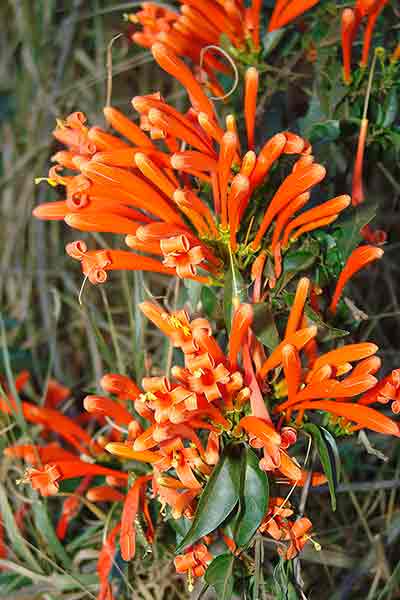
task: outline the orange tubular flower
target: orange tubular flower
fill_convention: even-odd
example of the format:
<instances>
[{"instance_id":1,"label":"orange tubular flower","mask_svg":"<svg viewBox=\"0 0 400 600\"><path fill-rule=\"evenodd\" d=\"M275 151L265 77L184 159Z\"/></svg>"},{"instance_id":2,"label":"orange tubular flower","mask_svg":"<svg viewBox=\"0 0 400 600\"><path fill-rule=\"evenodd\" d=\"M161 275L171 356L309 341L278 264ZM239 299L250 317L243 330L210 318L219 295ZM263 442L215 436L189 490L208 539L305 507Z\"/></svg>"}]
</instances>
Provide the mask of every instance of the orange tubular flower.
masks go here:
<instances>
[{"instance_id":1,"label":"orange tubular flower","mask_svg":"<svg viewBox=\"0 0 400 600\"><path fill-rule=\"evenodd\" d=\"M87 499L91 502L120 502L124 501L125 497L123 493L116 489L108 485L99 486L93 487L88 490L86 494Z\"/></svg>"},{"instance_id":2,"label":"orange tubular flower","mask_svg":"<svg viewBox=\"0 0 400 600\"><path fill-rule=\"evenodd\" d=\"M276 0L274 10L271 17L268 29L270 32L283 27L314 6L318 4L319 0Z\"/></svg>"},{"instance_id":3,"label":"orange tubular flower","mask_svg":"<svg viewBox=\"0 0 400 600\"><path fill-rule=\"evenodd\" d=\"M343 58L343 76L346 84L351 84L351 54L354 35L355 15L353 10L349 8L343 10L342 14L341 23L342 50Z\"/></svg>"},{"instance_id":4,"label":"orange tubular flower","mask_svg":"<svg viewBox=\"0 0 400 600\"><path fill-rule=\"evenodd\" d=\"M346 84L351 84L351 58L352 48L355 38L363 20L367 19L364 35L362 53L360 64L362 68L368 67L368 62L373 32L375 27L376 21L385 6L389 0L356 0L354 9L347 8L342 11L342 38L343 70L344 80Z\"/></svg>"},{"instance_id":5,"label":"orange tubular flower","mask_svg":"<svg viewBox=\"0 0 400 600\"><path fill-rule=\"evenodd\" d=\"M122 514L120 540L122 558L127 561L135 557L135 550L136 546L135 541L135 521L139 508L139 501L142 487L148 483L152 479L152 475L138 477L130 489L126 497Z\"/></svg>"},{"instance_id":6,"label":"orange tubular flower","mask_svg":"<svg viewBox=\"0 0 400 600\"><path fill-rule=\"evenodd\" d=\"M363 185L363 163L369 122L367 118L363 118L361 122L356 157L354 167L352 185L352 205L356 206L362 203L365 199Z\"/></svg>"},{"instance_id":7,"label":"orange tubular flower","mask_svg":"<svg viewBox=\"0 0 400 600\"><path fill-rule=\"evenodd\" d=\"M209 553L206 544L197 544L191 548L188 549L185 554L179 555L175 557L174 562L177 573L188 573L189 576L200 577L204 575L207 565L214 557ZM188 590L192 592L192 589Z\"/></svg>"},{"instance_id":8,"label":"orange tubular flower","mask_svg":"<svg viewBox=\"0 0 400 600\"><path fill-rule=\"evenodd\" d=\"M333 313L335 313L337 309L337 305L346 284L356 273L370 263L382 257L384 253L382 249L372 246L360 246L353 251L340 274L332 299L329 309Z\"/></svg>"},{"instance_id":9,"label":"orange tubular flower","mask_svg":"<svg viewBox=\"0 0 400 600\"><path fill-rule=\"evenodd\" d=\"M68 526L71 520L78 514L81 503L81 496L90 484L91 476L86 476L80 483L76 489L75 494L64 501L60 519L59 519L56 530L57 536L60 540L64 539L67 533Z\"/></svg>"},{"instance_id":10,"label":"orange tubular flower","mask_svg":"<svg viewBox=\"0 0 400 600\"><path fill-rule=\"evenodd\" d=\"M254 147L254 135L255 125L256 107L259 77L258 72L254 67L250 67L246 72L245 79L245 98L244 102L245 118L248 146L252 151Z\"/></svg>"},{"instance_id":11,"label":"orange tubular flower","mask_svg":"<svg viewBox=\"0 0 400 600\"><path fill-rule=\"evenodd\" d=\"M308 402L304 402L298 405L299 410L309 409L318 410L322 410L347 419L354 422L358 426L362 428L367 428L382 434L400 437L400 432L398 424L391 419L379 412L366 406L344 402L326 401Z\"/></svg>"},{"instance_id":12,"label":"orange tubular flower","mask_svg":"<svg viewBox=\"0 0 400 600\"><path fill-rule=\"evenodd\" d=\"M111 475L116 476L122 479L128 479L128 474L101 466L96 464L88 463L78 460L67 460L65 461L58 461L57 464L47 464L39 468L32 467L27 469L24 476L23 482L30 482L33 488L39 490L43 496L48 496L56 494L59 488L59 482L63 480L77 477L94 476L98 475L103 476Z\"/></svg>"}]
</instances>

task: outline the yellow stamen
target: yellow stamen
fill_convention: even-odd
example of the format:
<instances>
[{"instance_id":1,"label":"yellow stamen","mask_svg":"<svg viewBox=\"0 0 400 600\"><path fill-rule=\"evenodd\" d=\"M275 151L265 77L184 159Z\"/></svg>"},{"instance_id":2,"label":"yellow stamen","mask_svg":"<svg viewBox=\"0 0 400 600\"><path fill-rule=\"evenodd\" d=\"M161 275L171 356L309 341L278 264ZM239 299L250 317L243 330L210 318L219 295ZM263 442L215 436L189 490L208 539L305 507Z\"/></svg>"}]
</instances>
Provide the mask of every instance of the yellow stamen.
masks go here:
<instances>
[{"instance_id":1,"label":"yellow stamen","mask_svg":"<svg viewBox=\"0 0 400 600\"><path fill-rule=\"evenodd\" d=\"M56 187L59 183L55 180L50 178L42 177L38 177L34 179L35 186L36 185L37 185L43 181L47 182L47 183L53 187Z\"/></svg>"}]
</instances>

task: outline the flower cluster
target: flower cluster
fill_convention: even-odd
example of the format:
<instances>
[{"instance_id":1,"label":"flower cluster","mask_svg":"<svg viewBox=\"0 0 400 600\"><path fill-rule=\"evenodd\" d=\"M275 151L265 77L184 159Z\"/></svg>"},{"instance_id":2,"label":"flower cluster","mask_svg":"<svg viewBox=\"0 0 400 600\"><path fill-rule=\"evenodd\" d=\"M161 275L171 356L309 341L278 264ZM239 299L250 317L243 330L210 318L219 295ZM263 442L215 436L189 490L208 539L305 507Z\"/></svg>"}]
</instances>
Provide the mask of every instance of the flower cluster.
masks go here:
<instances>
[{"instance_id":1,"label":"flower cluster","mask_svg":"<svg viewBox=\"0 0 400 600\"><path fill-rule=\"evenodd\" d=\"M111 106L104 109L106 119L130 144L96 127L87 128L83 114L75 113L57 127L53 134L68 147L52 158L58 164L49 171L49 182L65 186L67 199L39 206L34 211L35 216L46 219L63 219L70 226L78 230L124 234L126 243L134 252L106 249L90 251L82 240L67 246L67 253L81 262L83 271L92 283L104 283L109 270L145 270L194 279L200 282L220 281L234 254L248 265L266 249L273 255L275 276L271 278L271 288L281 273L282 254L302 235L333 223L350 203L350 196L342 195L302 212L309 201L312 189L324 179L327 170L314 161L310 144L299 136L290 132L278 133L266 142L257 154L254 150L255 116L259 75L253 67L246 71L244 107L248 151L242 154L234 115L228 115L225 130L219 126L213 106L186 65L164 45L157 43L152 46L153 56L163 68L182 83L188 92L192 106L185 116L165 102L159 94L137 97L131 102L141 117L141 129ZM255 223L252 217L254 196L262 194L270 173L280 157L285 155L297 156L290 173L282 182ZM62 175L63 168L74 170L76 175ZM161 140L165 149L157 149L153 140ZM151 134L149 139L143 129Z\"/></svg>"},{"instance_id":2,"label":"flower cluster","mask_svg":"<svg viewBox=\"0 0 400 600\"><path fill-rule=\"evenodd\" d=\"M260 35L262 27L261 18L262 0L253 0L248 8L243 0L217 0L192 0L188 1L180 0L182 5L178 13L152 2L143 2L141 11L128 15L129 22L139 25L141 29L132 33L132 40L141 47L150 48L157 42L161 42L178 56L189 59L198 71L198 78L206 84L215 96L225 96L216 75L229 73L229 68L215 54L223 37L227 38L232 49L237 52L258 56L261 51ZM319 0L277 0L268 24L268 33L284 27L317 4Z\"/></svg>"}]
</instances>

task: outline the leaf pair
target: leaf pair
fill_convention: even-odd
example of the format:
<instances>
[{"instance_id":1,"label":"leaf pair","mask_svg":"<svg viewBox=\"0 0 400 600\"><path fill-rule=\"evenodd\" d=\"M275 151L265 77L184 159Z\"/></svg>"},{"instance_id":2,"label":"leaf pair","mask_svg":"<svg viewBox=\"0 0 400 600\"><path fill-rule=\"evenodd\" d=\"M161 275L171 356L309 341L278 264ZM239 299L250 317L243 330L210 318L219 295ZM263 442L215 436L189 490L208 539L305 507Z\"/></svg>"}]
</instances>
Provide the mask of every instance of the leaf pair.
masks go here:
<instances>
[{"instance_id":1,"label":"leaf pair","mask_svg":"<svg viewBox=\"0 0 400 600\"><path fill-rule=\"evenodd\" d=\"M249 543L260 525L268 507L269 497L269 487L267 474L258 467L259 459L252 450L242 445L229 444L225 449L218 464L210 477L200 498L195 517L191 527L177 548L178 553L194 543L220 526L231 516L227 524L238 547L244 547ZM213 585L218 595L221 600L230 598L233 590L233 579L232 575L235 556L228 553L216 557L208 568L205 577L208 584Z\"/></svg>"}]
</instances>

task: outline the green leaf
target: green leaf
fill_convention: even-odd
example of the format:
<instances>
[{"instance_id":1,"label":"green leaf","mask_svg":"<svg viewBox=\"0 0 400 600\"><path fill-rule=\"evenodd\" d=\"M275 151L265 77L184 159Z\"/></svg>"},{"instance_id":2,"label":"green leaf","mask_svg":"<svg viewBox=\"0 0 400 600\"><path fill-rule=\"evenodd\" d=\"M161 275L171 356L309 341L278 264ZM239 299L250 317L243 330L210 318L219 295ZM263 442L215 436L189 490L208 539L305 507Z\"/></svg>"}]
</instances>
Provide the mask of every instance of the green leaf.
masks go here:
<instances>
[{"instance_id":1,"label":"green leaf","mask_svg":"<svg viewBox=\"0 0 400 600\"><path fill-rule=\"evenodd\" d=\"M202 286L200 299L201 299L202 306L207 317L211 318L214 314L216 307L218 303L218 299L215 293L211 288L206 286Z\"/></svg>"},{"instance_id":2,"label":"green leaf","mask_svg":"<svg viewBox=\"0 0 400 600\"><path fill-rule=\"evenodd\" d=\"M266 473L259 468L259 460L255 453L249 448L247 448L244 457L244 472L243 483L240 496L240 506L241 508L239 518L235 528L235 541L239 548L248 544L260 525L268 507L269 497L269 482Z\"/></svg>"},{"instance_id":3,"label":"green leaf","mask_svg":"<svg viewBox=\"0 0 400 600\"><path fill-rule=\"evenodd\" d=\"M398 113L399 105L398 99L397 92L396 88L392 88L386 99L385 103L385 107L384 116L382 124L383 127L390 127L394 122Z\"/></svg>"},{"instance_id":4,"label":"green leaf","mask_svg":"<svg viewBox=\"0 0 400 600\"><path fill-rule=\"evenodd\" d=\"M340 132L340 124L339 120L328 120L313 124L309 131L308 136L311 143L322 142L332 142L338 139Z\"/></svg>"},{"instance_id":5,"label":"green leaf","mask_svg":"<svg viewBox=\"0 0 400 600\"><path fill-rule=\"evenodd\" d=\"M319 314L312 309L309 305L306 305L304 311L306 315L314 324L318 326L318 340L321 342L325 342L340 338L349 335L348 331L333 327L327 323L323 321Z\"/></svg>"},{"instance_id":6,"label":"green leaf","mask_svg":"<svg viewBox=\"0 0 400 600\"><path fill-rule=\"evenodd\" d=\"M71 560L57 537L47 511L47 508L42 500L38 500L31 505L35 523L38 533L46 543L46 548L52 556L59 559L61 564L66 568L71 567Z\"/></svg>"},{"instance_id":7,"label":"green leaf","mask_svg":"<svg viewBox=\"0 0 400 600\"><path fill-rule=\"evenodd\" d=\"M231 600L234 586L233 569L235 558L234 554L228 553L220 555L213 560L207 569L205 575L205 579L208 584L213 586L217 595L218 600Z\"/></svg>"},{"instance_id":8,"label":"green leaf","mask_svg":"<svg viewBox=\"0 0 400 600\"><path fill-rule=\"evenodd\" d=\"M229 553L218 555L211 563L205 574L205 580L209 585L213 586L217 594L218 600L231 600L234 586L233 569L235 558L234 554Z\"/></svg>"},{"instance_id":9,"label":"green leaf","mask_svg":"<svg viewBox=\"0 0 400 600\"><path fill-rule=\"evenodd\" d=\"M13 512L9 503L4 487L0 484L0 513L2 517L4 528L10 540L12 540L12 545L13 549L18 556L25 561L25 564L36 571L40 573L41 569L39 564L32 554L28 546L20 532L15 522Z\"/></svg>"},{"instance_id":10,"label":"green leaf","mask_svg":"<svg viewBox=\"0 0 400 600\"><path fill-rule=\"evenodd\" d=\"M233 314L235 306L244 300L245 297L244 292L244 282L240 272L234 263L232 258L231 267L225 276L223 304L224 312L224 318L228 333L230 332Z\"/></svg>"},{"instance_id":11,"label":"green leaf","mask_svg":"<svg viewBox=\"0 0 400 600\"><path fill-rule=\"evenodd\" d=\"M376 206L366 206L357 208L348 219L340 223L340 228L335 236L338 241L338 246L342 253L344 260L347 260L351 253L358 245L362 238L360 231L362 228L373 220L376 214Z\"/></svg>"},{"instance_id":12,"label":"green leaf","mask_svg":"<svg viewBox=\"0 0 400 600\"><path fill-rule=\"evenodd\" d=\"M187 279L183 279L186 290L188 295L188 300L191 307L192 312L195 312L201 296L202 288L203 287L201 283L197 281ZM178 306L180 306L183 304L180 299Z\"/></svg>"},{"instance_id":13,"label":"green leaf","mask_svg":"<svg viewBox=\"0 0 400 600\"><path fill-rule=\"evenodd\" d=\"M271 305L268 303L257 303L252 305L253 309L253 322L252 329L258 340L270 350L274 350L276 346L281 342L274 318Z\"/></svg>"},{"instance_id":14,"label":"green leaf","mask_svg":"<svg viewBox=\"0 0 400 600\"><path fill-rule=\"evenodd\" d=\"M237 505L239 501L240 471L241 457L241 447L229 445L225 449L221 457L219 462L214 469L201 495L193 522L190 529L176 549L176 552L179 553L188 546L193 544L202 537L219 527Z\"/></svg>"},{"instance_id":15,"label":"green leaf","mask_svg":"<svg viewBox=\"0 0 400 600\"><path fill-rule=\"evenodd\" d=\"M315 444L324 472L328 480L328 484L330 493L332 510L336 511L336 496L335 491L338 480L338 475L337 462L332 448L337 446L333 437L324 429L312 423L308 423L303 426L303 429L311 435ZM329 441L328 442L327 433L329 437ZM336 453L338 457L337 450Z\"/></svg>"},{"instance_id":16,"label":"green leaf","mask_svg":"<svg viewBox=\"0 0 400 600\"><path fill-rule=\"evenodd\" d=\"M280 28L271 32L269 32L265 35L264 40L263 49L264 47L264 54L266 55L272 52L279 43L285 32L284 28Z\"/></svg>"},{"instance_id":17,"label":"green leaf","mask_svg":"<svg viewBox=\"0 0 400 600\"><path fill-rule=\"evenodd\" d=\"M170 519L168 522L175 531L176 533L176 543L179 544L183 539L187 533L190 529L191 525L191 521L184 517L179 518L181 519Z\"/></svg>"},{"instance_id":18,"label":"green leaf","mask_svg":"<svg viewBox=\"0 0 400 600\"><path fill-rule=\"evenodd\" d=\"M318 257L320 249L317 240L306 239L301 246L287 252L283 260L283 266L282 268L283 274L278 281L276 286L274 289L275 296L280 293L297 273L304 272L312 266Z\"/></svg>"}]
</instances>

